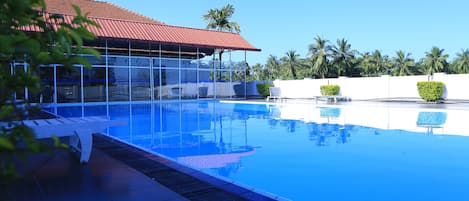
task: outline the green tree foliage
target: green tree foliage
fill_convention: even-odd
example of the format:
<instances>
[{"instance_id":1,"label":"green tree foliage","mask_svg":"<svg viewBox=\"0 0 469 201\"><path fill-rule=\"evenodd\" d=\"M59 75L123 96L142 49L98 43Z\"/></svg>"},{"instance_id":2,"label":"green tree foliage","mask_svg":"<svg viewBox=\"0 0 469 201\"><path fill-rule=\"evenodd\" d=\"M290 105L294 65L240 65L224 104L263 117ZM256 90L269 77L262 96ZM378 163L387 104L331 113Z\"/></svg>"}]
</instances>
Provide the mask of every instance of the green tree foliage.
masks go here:
<instances>
[{"instance_id":1,"label":"green tree foliage","mask_svg":"<svg viewBox=\"0 0 469 201\"><path fill-rule=\"evenodd\" d=\"M274 87L274 85L272 84L257 84L256 86L257 90L261 96L265 97L264 98L270 95L270 91L269 89L270 87Z\"/></svg>"},{"instance_id":2,"label":"green tree foliage","mask_svg":"<svg viewBox=\"0 0 469 201\"><path fill-rule=\"evenodd\" d=\"M393 75L404 76L413 74L412 69L414 67L415 63L413 59L411 58L410 57L410 53L405 53L401 50L400 50L396 52L396 58L395 56L392 60L393 64Z\"/></svg>"},{"instance_id":3,"label":"green tree foliage","mask_svg":"<svg viewBox=\"0 0 469 201\"><path fill-rule=\"evenodd\" d=\"M231 4L227 4L220 9L211 9L206 13L208 14L203 15L203 18L207 23L206 29L216 30L218 31L233 32L240 33L240 27L238 23L230 20L233 15L235 10L233 6ZM224 54L224 49L217 49L216 51L218 54L219 67L220 71L218 78L221 79L222 58L223 52Z\"/></svg>"},{"instance_id":4,"label":"green tree foliage","mask_svg":"<svg viewBox=\"0 0 469 201\"><path fill-rule=\"evenodd\" d=\"M372 60L371 54L368 52L366 52L362 54L360 60L359 59L359 64L361 69L361 73L359 73L363 76L370 77L368 76L373 76L375 71L374 66Z\"/></svg>"},{"instance_id":5,"label":"green tree foliage","mask_svg":"<svg viewBox=\"0 0 469 201\"><path fill-rule=\"evenodd\" d=\"M230 19L233 15L235 10L233 6L234 5L228 4L226 5L220 9L210 9L207 14L203 15L203 19L207 22L207 24L206 28L215 30L220 31L233 32L240 33L240 27L237 22L230 21Z\"/></svg>"},{"instance_id":6,"label":"green tree foliage","mask_svg":"<svg viewBox=\"0 0 469 201\"><path fill-rule=\"evenodd\" d=\"M320 87L320 91L321 95L328 96L334 96L339 94L340 90L340 86L338 85L321 85Z\"/></svg>"},{"instance_id":7,"label":"green tree foliage","mask_svg":"<svg viewBox=\"0 0 469 201\"><path fill-rule=\"evenodd\" d=\"M84 54L100 55L96 50L83 48L83 40L90 40L96 37L87 30L86 26L97 26L95 22L88 19L86 15L82 15L79 8L74 6L77 16L69 23L64 20L64 16L45 13L45 2L41 0L2 0L0 7L0 83L0 121L5 123L0 130L0 166L1 184L16 175L15 164L12 159L17 157L25 158L27 154L48 150L49 147L35 139L34 133L26 127L14 122L28 117L28 111L31 107L27 100L16 102L14 94L26 90L30 93L40 93L39 69L40 65L61 64L66 68L76 64L90 66L89 61L77 55ZM27 63L27 70L11 72L12 62L22 62ZM27 32L21 31L28 27L38 28L41 32ZM64 147L55 137L55 146Z\"/></svg>"},{"instance_id":8,"label":"green tree foliage","mask_svg":"<svg viewBox=\"0 0 469 201\"><path fill-rule=\"evenodd\" d=\"M299 54L295 53L297 52L293 50L289 50L291 51L286 52L286 56L283 57L282 60L288 67L289 71L290 69L291 76L293 79L297 79L297 75L296 73L297 69L300 65L299 60Z\"/></svg>"},{"instance_id":9,"label":"green tree foliage","mask_svg":"<svg viewBox=\"0 0 469 201\"><path fill-rule=\"evenodd\" d=\"M337 40L336 44L332 48L332 52L333 64L335 67L337 75L338 76L344 75L349 76L352 74L354 64L353 60L355 56L356 52L356 51L351 49L351 44L349 44L347 40L343 39L339 39L341 40Z\"/></svg>"},{"instance_id":10,"label":"green tree foliage","mask_svg":"<svg viewBox=\"0 0 469 201\"><path fill-rule=\"evenodd\" d=\"M461 73L466 74L464 73L469 73L469 51L468 49L464 49L460 51L462 52L457 53L454 62L453 61L454 71L457 73Z\"/></svg>"},{"instance_id":11,"label":"green tree foliage","mask_svg":"<svg viewBox=\"0 0 469 201\"><path fill-rule=\"evenodd\" d=\"M397 51L394 57L382 54L379 50L361 53L351 48L351 44L345 39L338 39L335 45L328 45L329 41L318 36L314 38L314 43L309 45L308 54L308 58L300 58L298 53L294 50L288 51L285 56L280 59L273 55L270 55L264 67L265 79L273 80L278 79L328 78L342 76L354 77L361 76L369 77L373 76L390 75L399 76L432 74L436 72L457 73L469 73L469 50L465 49L458 53L452 63L447 63L448 55L443 53L443 49L434 47L428 52L424 58L416 60L409 55L412 55L401 50Z\"/></svg>"},{"instance_id":12,"label":"green tree foliage","mask_svg":"<svg viewBox=\"0 0 469 201\"><path fill-rule=\"evenodd\" d=\"M442 82L429 81L426 81L422 82L418 82L417 85L419 96L426 101L436 101L441 99L443 95L444 89L444 83Z\"/></svg>"},{"instance_id":13,"label":"green tree foliage","mask_svg":"<svg viewBox=\"0 0 469 201\"><path fill-rule=\"evenodd\" d=\"M266 66L268 74L268 78L269 80L273 80L277 78L281 78L281 71L280 62L277 58L277 57L273 55L269 55Z\"/></svg>"},{"instance_id":14,"label":"green tree foliage","mask_svg":"<svg viewBox=\"0 0 469 201\"><path fill-rule=\"evenodd\" d=\"M330 56L331 52L331 48L328 44L328 40L325 40L318 36L314 39L315 43L310 45L309 48L309 54L311 55L312 67L312 72L316 72L315 73L322 78L326 77L329 71L329 64L328 57Z\"/></svg>"},{"instance_id":15,"label":"green tree foliage","mask_svg":"<svg viewBox=\"0 0 469 201\"><path fill-rule=\"evenodd\" d=\"M425 72L430 75L433 75L433 73L445 71L448 66L448 62L447 61L448 55L443 53L445 49L441 49L437 47L433 47L429 52L426 52L426 54L425 58L423 62L423 66L425 67Z\"/></svg>"}]
</instances>

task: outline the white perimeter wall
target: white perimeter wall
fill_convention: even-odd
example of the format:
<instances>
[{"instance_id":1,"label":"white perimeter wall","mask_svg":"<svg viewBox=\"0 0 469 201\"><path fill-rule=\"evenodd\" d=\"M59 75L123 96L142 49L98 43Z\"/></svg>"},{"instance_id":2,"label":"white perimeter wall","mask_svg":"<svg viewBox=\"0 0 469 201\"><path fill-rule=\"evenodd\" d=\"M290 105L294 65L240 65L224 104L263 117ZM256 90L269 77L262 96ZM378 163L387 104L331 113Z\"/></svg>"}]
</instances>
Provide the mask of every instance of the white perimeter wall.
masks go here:
<instances>
[{"instance_id":1,"label":"white perimeter wall","mask_svg":"<svg viewBox=\"0 0 469 201\"><path fill-rule=\"evenodd\" d=\"M340 95L349 97L353 100L360 100L386 98L420 98L417 89L417 82L422 81L427 81L428 77L424 75L419 76L390 76L355 78L350 78L344 77L329 79L315 79L293 80L276 80L273 82L276 87L280 87L282 96L286 98L312 98L315 96L320 96L320 85L335 84L340 85ZM455 74L447 75L443 73L438 73L433 76L433 81L440 81L444 83L446 88L444 96L445 99L462 99L469 100L469 74Z\"/></svg>"}]
</instances>

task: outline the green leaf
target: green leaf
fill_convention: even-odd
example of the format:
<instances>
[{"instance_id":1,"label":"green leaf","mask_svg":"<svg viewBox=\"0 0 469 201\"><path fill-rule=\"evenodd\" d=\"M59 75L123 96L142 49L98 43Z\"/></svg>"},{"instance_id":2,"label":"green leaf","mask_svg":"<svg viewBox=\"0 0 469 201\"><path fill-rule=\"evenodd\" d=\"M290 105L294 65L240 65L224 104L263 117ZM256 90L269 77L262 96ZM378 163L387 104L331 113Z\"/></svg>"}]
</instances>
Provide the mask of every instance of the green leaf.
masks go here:
<instances>
[{"instance_id":1,"label":"green leaf","mask_svg":"<svg viewBox=\"0 0 469 201\"><path fill-rule=\"evenodd\" d=\"M15 147L13 143L6 138L2 136L0 136L0 150L7 150L11 151L15 150Z\"/></svg>"}]
</instances>

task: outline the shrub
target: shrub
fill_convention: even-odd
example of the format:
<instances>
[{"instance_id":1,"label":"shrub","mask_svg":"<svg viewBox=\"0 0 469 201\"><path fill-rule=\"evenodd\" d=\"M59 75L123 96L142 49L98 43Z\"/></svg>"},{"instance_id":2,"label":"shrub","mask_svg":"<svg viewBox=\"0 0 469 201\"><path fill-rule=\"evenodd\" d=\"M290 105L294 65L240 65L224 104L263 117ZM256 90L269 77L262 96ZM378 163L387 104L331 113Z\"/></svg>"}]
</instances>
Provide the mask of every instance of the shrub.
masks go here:
<instances>
[{"instance_id":1,"label":"shrub","mask_svg":"<svg viewBox=\"0 0 469 201\"><path fill-rule=\"evenodd\" d=\"M418 91L419 95L423 100L428 101L435 101L441 99L441 98L443 94L444 87L444 83L435 81L423 81L417 83Z\"/></svg>"},{"instance_id":2,"label":"shrub","mask_svg":"<svg viewBox=\"0 0 469 201\"><path fill-rule=\"evenodd\" d=\"M325 96L329 96L338 95L340 91L340 86L338 85L322 85L321 87L320 85L320 90L321 94Z\"/></svg>"},{"instance_id":3,"label":"shrub","mask_svg":"<svg viewBox=\"0 0 469 201\"><path fill-rule=\"evenodd\" d=\"M259 94L265 98L266 97L270 95L269 88L269 87L273 87L275 85L271 84L257 84L256 87Z\"/></svg>"}]
</instances>

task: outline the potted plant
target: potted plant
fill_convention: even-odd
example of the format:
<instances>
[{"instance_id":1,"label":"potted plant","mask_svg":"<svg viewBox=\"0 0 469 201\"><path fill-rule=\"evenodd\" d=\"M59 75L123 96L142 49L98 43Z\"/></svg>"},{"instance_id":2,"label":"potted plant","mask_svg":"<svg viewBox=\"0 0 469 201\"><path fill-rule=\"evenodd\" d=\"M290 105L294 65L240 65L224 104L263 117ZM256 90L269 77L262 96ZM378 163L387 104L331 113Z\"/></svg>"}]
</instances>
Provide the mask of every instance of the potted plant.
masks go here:
<instances>
[{"instance_id":1,"label":"potted plant","mask_svg":"<svg viewBox=\"0 0 469 201\"><path fill-rule=\"evenodd\" d=\"M256 87L259 94L260 95L264 98L265 98L270 95L270 93L269 88L275 86L272 84L257 84Z\"/></svg>"},{"instance_id":2,"label":"potted plant","mask_svg":"<svg viewBox=\"0 0 469 201\"><path fill-rule=\"evenodd\" d=\"M428 102L435 102L442 99L443 94L444 90L444 84L443 82L433 81L423 81L417 83L418 92L420 97L424 100Z\"/></svg>"},{"instance_id":3,"label":"potted plant","mask_svg":"<svg viewBox=\"0 0 469 201\"><path fill-rule=\"evenodd\" d=\"M321 85L320 88L321 95L326 96L335 96L339 94L340 90L340 86L338 85Z\"/></svg>"}]
</instances>

